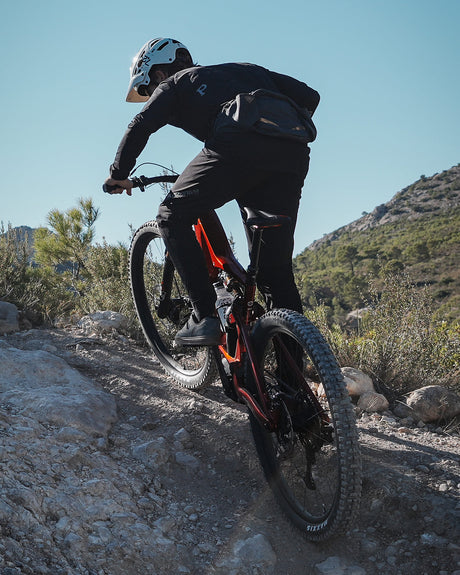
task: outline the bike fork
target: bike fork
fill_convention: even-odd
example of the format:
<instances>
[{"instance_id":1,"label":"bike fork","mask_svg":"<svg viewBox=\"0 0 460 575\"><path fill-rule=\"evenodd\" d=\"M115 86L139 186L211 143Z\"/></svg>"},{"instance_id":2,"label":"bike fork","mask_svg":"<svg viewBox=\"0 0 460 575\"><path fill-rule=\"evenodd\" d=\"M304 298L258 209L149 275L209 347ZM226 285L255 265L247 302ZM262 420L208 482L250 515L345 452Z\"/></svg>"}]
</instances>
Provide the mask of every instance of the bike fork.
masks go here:
<instances>
[{"instance_id":1,"label":"bike fork","mask_svg":"<svg viewBox=\"0 0 460 575\"><path fill-rule=\"evenodd\" d=\"M158 317L163 318L167 317L170 311L171 305L171 298L172 288L174 273L174 267L170 258L166 252L165 257L165 261L162 280L158 307L157 309Z\"/></svg>"}]
</instances>

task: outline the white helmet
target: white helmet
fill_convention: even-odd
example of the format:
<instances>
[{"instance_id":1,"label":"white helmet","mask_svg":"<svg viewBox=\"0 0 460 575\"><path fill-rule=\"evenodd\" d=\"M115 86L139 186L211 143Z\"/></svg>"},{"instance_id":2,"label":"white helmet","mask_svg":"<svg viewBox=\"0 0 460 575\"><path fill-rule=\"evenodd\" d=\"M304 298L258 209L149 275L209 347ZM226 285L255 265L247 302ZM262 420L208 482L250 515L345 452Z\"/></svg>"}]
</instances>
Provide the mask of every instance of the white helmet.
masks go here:
<instances>
[{"instance_id":1,"label":"white helmet","mask_svg":"<svg viewBox=\"0 0 460 575\"><path fill-rule=\"evenodd\" d=\"M138 93L138 88L143 85L148 85L150 82L149 71L153 66L163 64L171 64L176 58L176 50L180 48L184 49L188 52L187 48L182 44L176 40L169 38L156 38L146 43L134 58L130 70L131 77L126 102L144 102L148 100L149 96L143 96Z\"/></svg>"}]
</instances>

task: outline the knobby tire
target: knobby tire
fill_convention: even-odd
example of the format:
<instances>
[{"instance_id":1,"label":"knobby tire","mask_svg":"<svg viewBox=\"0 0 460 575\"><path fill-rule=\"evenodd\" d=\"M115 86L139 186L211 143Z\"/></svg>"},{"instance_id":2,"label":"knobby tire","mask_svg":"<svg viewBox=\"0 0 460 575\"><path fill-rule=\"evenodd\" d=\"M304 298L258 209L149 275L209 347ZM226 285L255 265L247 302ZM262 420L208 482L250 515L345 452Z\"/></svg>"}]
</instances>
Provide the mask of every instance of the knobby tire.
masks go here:
<instances>
[{"instance_id":1,"label":"knobby tire","mask_svg":"<svg viewBox=\"0 0 460 575\"><path fill-rule=\"evenodd\" d=\"M192 312L189 300L171 261L168 256L156 221L150 221L139 228L133 237L130 249L130 282L132 295L138 318L147 341L166 372L181 385L190 389L198 389L206 385L213 378L213 356L211 347L179 347L174 342L174 336ZM164 273L165 265L169 266L168 280L170 284L171 308L168 313L159 314L159 310L161 286L164 282Z\"/></svg>"},{"instance_id":2,"label":"knobby tire","mask_svg":"<svg viewBox=\"0 0 460 575\"><path fill-rule=\"evenodd\" d=\"M281 406L280 431L270 432L251 414L251 428L262 468L278 502L291 521L303 531L310 541L321 541L346 532L350 527L358 511L361 488L361 461L354 413L341 371L328 345L316 327L299 313L289 310L279 309L268 312L258 320L253 329L253 338L255 353L262 367L269 395ZM291 365L286 359L280 344L291 354ZM292 368L292 358L299 369Z\"/></svg>"}]
</instances>

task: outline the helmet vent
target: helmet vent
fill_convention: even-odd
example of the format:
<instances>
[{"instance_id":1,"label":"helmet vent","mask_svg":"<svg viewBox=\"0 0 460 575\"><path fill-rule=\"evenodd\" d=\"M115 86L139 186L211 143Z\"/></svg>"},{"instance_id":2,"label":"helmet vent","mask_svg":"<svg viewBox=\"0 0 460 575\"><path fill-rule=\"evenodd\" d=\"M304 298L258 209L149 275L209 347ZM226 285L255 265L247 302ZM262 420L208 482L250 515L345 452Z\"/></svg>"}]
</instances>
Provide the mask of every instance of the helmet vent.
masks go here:
<instances>
[{"instance_id":1,"label":"helmet vent","mask_svg":"<svg viewBox=\"0 0 460 575\"><path fill-rule=\"evenodd\" d=\"M164 42L164 43L156 49L159 51L161 51L168 43L169 42Z\"/></svg>"}]
</instances>

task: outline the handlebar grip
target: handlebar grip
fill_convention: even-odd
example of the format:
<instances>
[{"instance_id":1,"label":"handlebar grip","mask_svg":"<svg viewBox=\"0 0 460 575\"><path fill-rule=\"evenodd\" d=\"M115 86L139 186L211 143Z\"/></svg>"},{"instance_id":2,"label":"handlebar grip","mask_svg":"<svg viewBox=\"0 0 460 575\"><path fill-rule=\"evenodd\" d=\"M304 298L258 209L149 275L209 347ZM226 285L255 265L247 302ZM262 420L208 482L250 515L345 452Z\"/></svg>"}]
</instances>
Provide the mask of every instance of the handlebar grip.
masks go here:
<instances>
[{"instance_id":1,"label":"handlebar grip","mask_svg":"<svg viewBox=\"0 0 460 575\"><path fill-rule=\"evenodd\" d=\"M103 184L103 191L106 193L110 193L116 189L123 189L120 187L115 185ZM142 180L139 178L134 178L131 180L134 188L138 187L143 191L145 191Z\"/></svg>"},{"instance_id":2,"label":"handlebar grip","mask_svg":"<svg viewBox=\"0 0 460 575\"><path fill-rule=\"evenodd\" d=\"M140 176L131 178L131 181L133 185L133 188L139 188L143 193L146 186L155 183L174 183L177 179L179 175L163 175L161 176L156 176L149 178L144 176ZM103 184L102 188L105 193L110 193L112 192L119 187L115 185Z\"/></svg>"}]
</instances>

